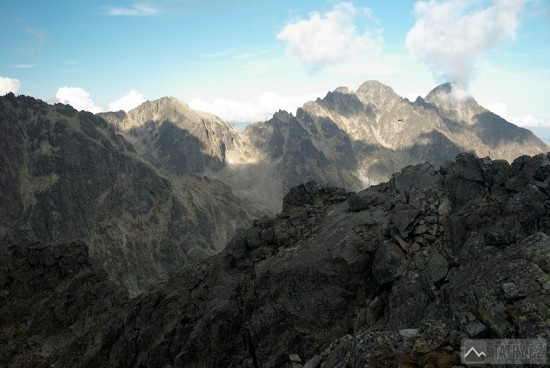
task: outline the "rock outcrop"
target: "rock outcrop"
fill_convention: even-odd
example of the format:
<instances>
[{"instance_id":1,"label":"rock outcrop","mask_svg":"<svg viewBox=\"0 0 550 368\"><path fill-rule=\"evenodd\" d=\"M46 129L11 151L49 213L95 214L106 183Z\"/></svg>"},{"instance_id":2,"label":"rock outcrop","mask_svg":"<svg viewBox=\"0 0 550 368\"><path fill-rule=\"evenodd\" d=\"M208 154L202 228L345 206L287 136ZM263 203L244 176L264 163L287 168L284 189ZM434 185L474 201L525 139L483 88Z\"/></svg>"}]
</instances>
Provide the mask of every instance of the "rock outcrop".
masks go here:
<instances>
[{"instance_id":1,"label":"rock outcrop","mask_svg":"<svg viewBox=\"0 0 550 368\"><path fill-rule=\"evenodd\" d=\"M100 267L89 261L84 248L75 243L40 249L29 243L1 247L0 282L4 286L1 295L0 364L9 368L21 365L95 367L194 367L213 366L236 367L331 367L448 366L459 365L460 341L468 337L549 339L550 247L550 154L518 157L513 163L463 154L436 169L429 163L406 167L387 181L355 194L311 182L292 188L283 200L283 211L276 216L257 219L252 227L238 232L221 253L184 269L168 282L129 300L104 277Z\"/></svg>"},{"instance_id":2,"label":"rock outcrop","mask_svg":"<svg viewBox=\"0 0 550 368\"><path fill-rule=\"evenodd\" d=\"M127 141L102 119L88 112L79 112L67 105L50 105L32 98L10 94L0 98L0 181L2 185L0 196L0 240L6 245L24 242L39 242L44 245L67 244L76 241L87 243L91 257L101 262L113 281L125 286L134 294L175 274L185 264L198 261L219 252L233 235L237 227L247 226L252 222L242 202L221 182L203 177L184 176L161 171L139 156Z\"/></svg>"}]
</instances>

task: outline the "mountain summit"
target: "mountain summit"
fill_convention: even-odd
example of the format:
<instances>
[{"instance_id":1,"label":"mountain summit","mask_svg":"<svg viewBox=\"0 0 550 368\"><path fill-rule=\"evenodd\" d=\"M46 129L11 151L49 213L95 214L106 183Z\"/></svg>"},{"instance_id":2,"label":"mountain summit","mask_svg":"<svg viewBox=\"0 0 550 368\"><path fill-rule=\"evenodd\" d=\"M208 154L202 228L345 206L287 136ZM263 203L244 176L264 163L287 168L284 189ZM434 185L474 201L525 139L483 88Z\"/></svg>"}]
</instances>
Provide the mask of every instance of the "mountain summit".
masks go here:
<instances>
[{"instance_id":1,"label":"mountain summit","mask_svg":"<svg viewBox=\"0 0 550 368\"><path fill-rule=\"evenodd\" d=\"M308 102L298 109L295 115L282 111L278 112L268 121L250 125L242 133L213 115L193 110L171 97L145 103L127 114L113 113L100 115L115 124L141 155L164 168L180 173L204 174L224 181L236 192L275 212L280 210L282 196L290 187L309 180L342 186L350 190L357 190L388 179L392 173L407 165L428 161L437 166L461 152L473 152L480 156L511 161L519 155L546 152L549 148L528 130L518 127L480 106L473 97L468 96L448 83L438 86L425 97L412 102L397 95L392 88L377 81L366 81L355 92L341 86L321 98Z\"/></svg>"},{"instance_id":2,"label":"mountain summit","mask_svg":"<svg viewBox=\"0 0 550 368\"><path fill-rule=\"evenodd\" d=\"M53 106L32 98L10 94L0 98L0 168L0 181L3 189L0 193L0 240L8 245L25 243L41 250L59 243L84 242L91 258L101 264L115 283L124 286L132 295L166 279L181 269L183 265L196 262L220 251L238 227L247 226L251 221L242 204L224 183L203 177L183 176L161 171L137 154L133 147L110 125L99 117L84 111L79 112L67 105L57 104ZM151 111L149 103L144 106ZM174 116L180 116L179 110Z\"/></svg>"}]
</instances>

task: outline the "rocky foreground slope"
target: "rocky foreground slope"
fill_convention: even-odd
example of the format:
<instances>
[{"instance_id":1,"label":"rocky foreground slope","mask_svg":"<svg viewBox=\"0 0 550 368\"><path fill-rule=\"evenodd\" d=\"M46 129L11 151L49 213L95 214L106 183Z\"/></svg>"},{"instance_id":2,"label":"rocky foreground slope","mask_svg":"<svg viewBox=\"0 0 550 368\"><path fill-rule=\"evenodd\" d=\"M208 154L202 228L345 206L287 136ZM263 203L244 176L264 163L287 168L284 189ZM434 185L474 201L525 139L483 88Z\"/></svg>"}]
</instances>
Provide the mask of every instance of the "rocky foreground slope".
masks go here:
<instances>
[{"instance_id":1,"label":"rocky foreground slope","mask_svg":"<svg viewBox=\"0 0 550 368\"><path fill-rule=\"evenodd\" d=\"M104 120L88 112L79 112L67 105L57 104L53 106L29 97L9 95L0 98L0 238L6 245L27 242L45 247L50 245L82 241L87 243L89 256L102 264L112 279L135 293L174 274L185 264L197 261L216 253L223 248L238 227L248 226L252 220L239 199L221 182L202 177L179 175L160 170L139 156L131 145Z\"/></svg>"},{"instance_id":2,"label":"rocky foreground slope","mask_svg":"<svg viewBox=\"0 0 550 368\"><path fill-rule=\"evenodd\" d=\"M460 341L466 337L550 338L550 154L518 157L512 164L463 154L436 170L429 164L405 167L389 181L356 193L310 183L292 188L284 198L283 211L275 217L256 220L254 226L239 232L220 254L184 269L168 281L133 299L111 283L100 264L91 259L86 245L77 242L47 246L25 242L0 246L0 365L7 367L31 366L36 367L282 367L286 366L329 367L457 366Z\"/></svg>"}]
</instances>

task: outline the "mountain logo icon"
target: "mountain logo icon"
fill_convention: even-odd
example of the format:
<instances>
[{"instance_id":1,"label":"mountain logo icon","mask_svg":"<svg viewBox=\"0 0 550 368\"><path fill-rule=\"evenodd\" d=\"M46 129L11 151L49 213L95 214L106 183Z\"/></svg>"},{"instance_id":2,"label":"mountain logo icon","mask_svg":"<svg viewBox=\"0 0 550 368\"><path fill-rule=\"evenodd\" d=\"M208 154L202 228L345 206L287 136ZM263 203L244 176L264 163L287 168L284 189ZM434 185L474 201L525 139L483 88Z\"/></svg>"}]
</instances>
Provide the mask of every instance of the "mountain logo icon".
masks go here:
<instances>
[{"instance_id":1,"label":"mountain logo icon","mask_svg":"<svg viewBox=\"0 0 550 368\"><path fill-rule=\"evenodd\" d=\"M475 348L476 347L471 347L469 351L465 354L465 358L467 358L471 355L469 354L474 354L479 358L483 357L484 359L486 356L486 354L482 351L478 352Z\"/></svg>"},{"instance_id":2,"label":"mountain logo icon","mask_svg":"<svg viewBox=\"0 0 550 368\"><path fill-rule=\"evenodd\" d=\"M473 364L484 363L487 357L486 350L486 345L485 341L475 340L465 340L463 343L463 347L461 356L463 364Z\"/></svg>"}]
</instances>

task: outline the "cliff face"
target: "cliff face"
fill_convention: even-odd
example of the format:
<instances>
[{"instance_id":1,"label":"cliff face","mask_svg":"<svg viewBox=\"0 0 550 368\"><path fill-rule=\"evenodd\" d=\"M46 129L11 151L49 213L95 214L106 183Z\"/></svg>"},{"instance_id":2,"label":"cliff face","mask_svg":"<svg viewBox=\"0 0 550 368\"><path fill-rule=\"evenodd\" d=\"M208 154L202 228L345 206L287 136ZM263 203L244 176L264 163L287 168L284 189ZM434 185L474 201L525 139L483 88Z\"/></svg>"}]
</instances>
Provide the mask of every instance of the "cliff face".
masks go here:
<instances>
[{"instance_id":1,"label":"cliff face","mask_svg":"<svg viewBox=\"0 0 550 368\"><path fill-rule=\"evenodd\" d=\"M545 153L549 148L529 131L515 126L480 106L472 97L462 95L449 84L438 86L423 99L419 97L414 103L402 98L389 87L375 81L367 81L354 92L341 86L323 98L308 102L293 115L281 110L268 121L250 125L242 133L214 116L193 110L175 99L167 98L145 103L127 114L111 113L101 115L118 127L141 155L160 167L179 173L199 173L224 181L240 197L250 200L256 207L273 214L280 210L284 193L292 186L311 180L321 183L340 186L355 191L389 179L392 173L408 165L428 161L437 166L463 152L475 152L478 156L512 161L519 155Z\"/></svg>"},{"instance_id":2,"label":"cliff face","mask_svg":"<svg viewBox=\"0 0 550 368\"><path fill-rule=\"evenodd\" d=\"M428 161L435 165L439 165L445 161L451 159L461 152L474 152L480 157L488 156L494 159L504 159L510 162L520 155L546 152L549 147L527 130L513 125L482 107L470 96L461 96L449 83L439 86L429 93L426 99L419 98L413 103L400 97L389 87L375 81L367 81L354 92L341 88L327 94L326 98L305 104L303 110L314 122L315 130L322 130L322 126L327 120L332 122L350 137L357 162L355 174L374 183L387 180L392 173L407 165ZM329 145L328 150L335 151Z\"/></svg>"},{"instance_id":3,"label":"cliff face","mask_svg":"<svg viewBox=\"0 0 550 368\"><path fill-rule=\"evenodd\" d=\"M138 153L160 167L179 174L198 174L210 170L216 172L235 159L231 154L236 151L243 155L252 154L235 127L225 123L215 116L210 114L190 109L187 105L172 97L165 97L158 100L146 102L127 113L102 113L98 115L114 125L132 144Z\"/></svg>"},{"instance_id":4,"label":"cliff face","mask_svg":"<svg viewBox=\"0 0 550 368\"><path fill-rule=\"evenodd\" d=\"M78 243L41 248L24 243L1 247L0 282L5 286L1 296L1 365L10 367L30 362L63 366L193 367L206 366L248 367L282 367L298 360L310 367L331 366L374 367L396 364L450 366L459 364L460 341L465 337L516 338L550 338L548 295L550 287L550 155L521 156L512 163L477 158L466 153L436 169L428 163L406 167L388 181L354 194L310 182L292 188L284 198L282 212L275 217L257 220L251 228L238 232L220 254L184 269L169 281L129 301L103 277L100 265L94 265ZM105 285L95 292L94 284Z\"/></svg>"},{"instance_id":5,"label":"cliff face","mask_svg":"<svg viewBox=\"0 0 550 368\"><path fill-rule=\"evenodd\" d=\"M90 256L103 264L111 278L135 293L172 275L185 264L197 261L215 253L222 249L237 227L248 224L251 217L241 208L242 204L223 183L204 178L179 176L175 174L163 173L139 156L127 141L102 119L85 112L79 112L66 105L51 106L32 98L9 95L0 99L0 139L2 172L0 178L3 187L0 205L0 237L6 245L23 241L47 245L83 241L88 244Z\"/></svg>"}]
</instances>

